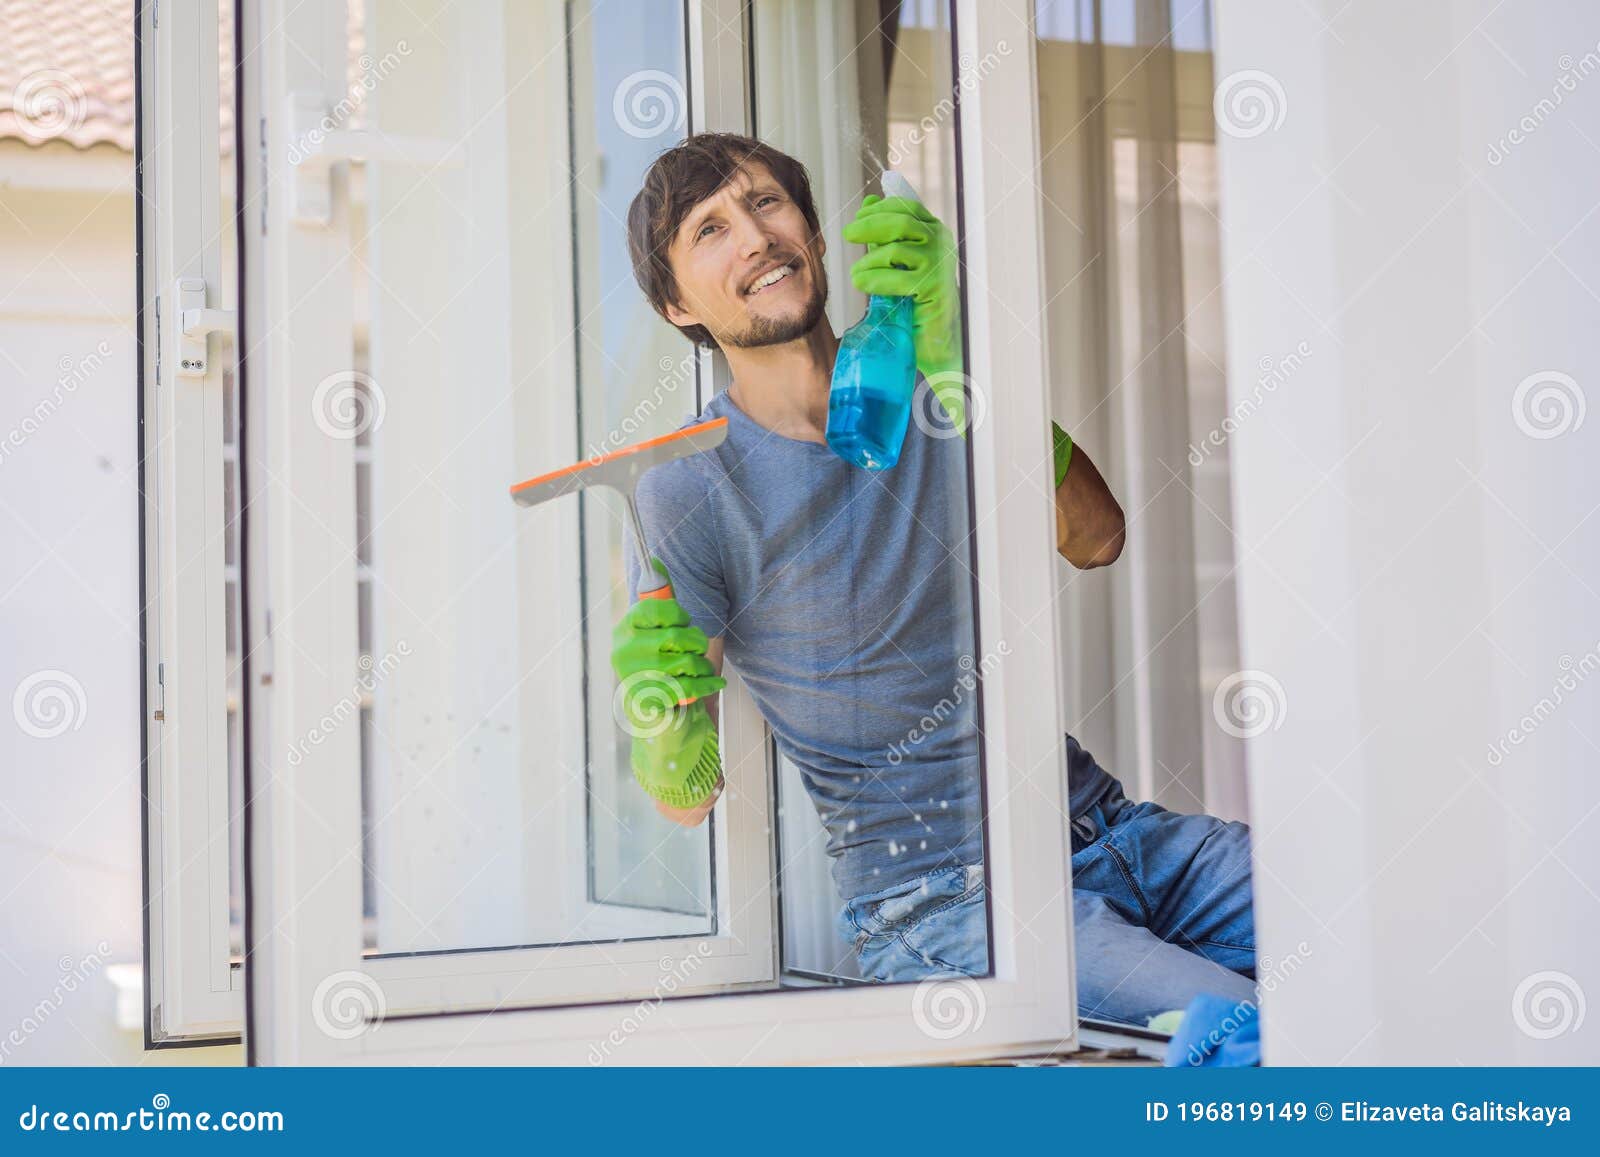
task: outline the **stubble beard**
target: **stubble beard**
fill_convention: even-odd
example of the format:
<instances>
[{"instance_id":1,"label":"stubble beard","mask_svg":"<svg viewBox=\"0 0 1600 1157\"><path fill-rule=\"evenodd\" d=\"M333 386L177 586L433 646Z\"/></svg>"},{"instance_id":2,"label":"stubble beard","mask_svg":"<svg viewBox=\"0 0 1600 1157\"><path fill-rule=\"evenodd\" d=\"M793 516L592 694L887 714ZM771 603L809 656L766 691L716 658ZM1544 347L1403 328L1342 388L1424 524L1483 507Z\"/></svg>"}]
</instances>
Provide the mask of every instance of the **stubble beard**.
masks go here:
<instances>
[{"instance_id":1,"label":"stubble beard","mask_svg":"<svg viewBox=\"0 0 1600 1157\"><path fill-rule=\"evenodd\" d=\"M819 272L819 280L799 317L784 318L755 317L748 328L738 333L713 335L721 347L752 348L788 343L802 338L811 333L822 319L826 302L826 285Z\"/></svg>"}]
</instances>

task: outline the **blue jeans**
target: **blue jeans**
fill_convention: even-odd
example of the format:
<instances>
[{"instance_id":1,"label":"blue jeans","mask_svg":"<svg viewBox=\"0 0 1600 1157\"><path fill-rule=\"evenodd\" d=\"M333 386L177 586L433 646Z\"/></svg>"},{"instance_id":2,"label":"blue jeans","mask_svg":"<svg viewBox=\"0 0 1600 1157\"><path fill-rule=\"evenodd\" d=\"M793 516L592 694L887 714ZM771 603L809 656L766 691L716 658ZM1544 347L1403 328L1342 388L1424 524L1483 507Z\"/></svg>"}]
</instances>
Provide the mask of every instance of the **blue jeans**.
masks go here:
<instances>
[{"instance_id":1,"label":"blue jeans","mask_svg":"<svg viewBox=\"0 0 1600 1157\"><path fill-rule=\"evenodd\" d=\"M1141 1026L1160 1012L1184 1008L1196 994L1208 993L1236 1001L1255 1000L1255 958L1248 826L1207 816L1175 814L1155 804L1129 802L1118 782L1107 777L1103 793L1071 819L1072 872L1079 1015ZM839 934L855 948L864 978L879 982L917 980L936 975L984 975L989 971L985 889L982 864L941 868L849 901L839 914ZM1093 760L1068 738L1074 758Z\"/></svg>"}]
</instances>

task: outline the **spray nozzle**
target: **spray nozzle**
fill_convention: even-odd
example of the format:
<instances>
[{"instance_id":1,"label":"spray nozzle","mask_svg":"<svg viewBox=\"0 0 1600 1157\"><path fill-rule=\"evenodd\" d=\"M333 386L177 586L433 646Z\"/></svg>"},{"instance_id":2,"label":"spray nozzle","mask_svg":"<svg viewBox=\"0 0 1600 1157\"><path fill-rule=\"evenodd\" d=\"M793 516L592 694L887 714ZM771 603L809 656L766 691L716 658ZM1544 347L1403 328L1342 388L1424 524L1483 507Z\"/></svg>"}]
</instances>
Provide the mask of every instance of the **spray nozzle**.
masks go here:
<instances>
[{"instance_id":1,"label":"spray nozzle","mask_svg":"<svg viewBox=\"0 0 1600 1157\"><path fill-rule=\"evenodd\" d=\"M896 197L906 199L921 205L921 198L909 181L898 171L886 169L881 176L881 187L886 198Z\"/></svg>"}]
</instances>

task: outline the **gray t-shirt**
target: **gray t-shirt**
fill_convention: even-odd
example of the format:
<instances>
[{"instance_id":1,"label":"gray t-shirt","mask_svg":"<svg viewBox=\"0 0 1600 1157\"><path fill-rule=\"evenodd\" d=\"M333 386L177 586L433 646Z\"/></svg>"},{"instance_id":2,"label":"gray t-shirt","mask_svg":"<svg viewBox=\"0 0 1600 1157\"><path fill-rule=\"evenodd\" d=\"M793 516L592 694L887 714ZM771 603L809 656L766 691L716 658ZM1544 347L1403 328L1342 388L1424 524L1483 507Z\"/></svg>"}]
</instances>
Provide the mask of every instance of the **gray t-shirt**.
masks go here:
<instances>
[{"instance_id":1,"label":"gray t-shirt","mask_svg":"<svg viewBox=\"0 0 1600 1157\"><path fill-rule=\"evenodd\" d=\"M637 500L649 545L668 568L678 602L709 638L724 637L726 659L736 667L787 757L796 764L827 832L835 882L845 900L900 883L939 866L982 862L981 799L977 702L982 677L1005 652L1004 640L989 641L984 655L976 655L966 443L958 437L936 438L911 422L898 465L876 474L845 463L825 445L789 439L759 426L722 393L693 422L728 417L728 438L717 449L655 468L640 478ZM629 589L637 592L638 561L628 550Z\"/></svg>"},{"instance_id":2,"label":"gray t-shirt","mask_svg":"<svg viewBox=\"0 0 1600 1157\"><path fill-rule=\"evenodd\" d=\"M912 422L897 466L875 474L847 464L823 444L792 440L761 427L721 393L692 422L728 417L728 439L713 451L659 466L641 477L636 498L650 548L667 566L678 602L709 638L724 637L726 659L737 669L786 755L796 764L827 832L835 882L844 899L891 886L942 865L982 862L981 802L975 684L981 658L975 655L965 444L960 438L933 439ZM628 551L629 588L637 591L638 560Z\"/></svg>"}]
</instances>

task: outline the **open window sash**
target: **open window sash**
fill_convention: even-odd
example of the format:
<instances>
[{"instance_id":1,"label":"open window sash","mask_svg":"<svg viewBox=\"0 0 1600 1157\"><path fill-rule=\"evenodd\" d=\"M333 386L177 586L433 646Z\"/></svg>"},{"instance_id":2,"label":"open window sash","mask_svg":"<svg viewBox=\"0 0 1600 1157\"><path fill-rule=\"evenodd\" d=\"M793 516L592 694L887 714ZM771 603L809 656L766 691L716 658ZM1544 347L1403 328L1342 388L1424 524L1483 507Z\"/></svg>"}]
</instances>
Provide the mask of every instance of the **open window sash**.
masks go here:
<instances>
[{"instance_id":1,"label":"open window sash","mask_svg":"<svg viewBox=\"0 0 1600 1157\"><path fill-rule=\"evenodd\" d=\"M137 20L139 150L138 179L143 511L144 803L146 1046L237 1039L242 1015L242 969L231 957L227 658L225 592L225 349L220 340L235 329L223 259L224 232L235 226L220 213L219 62L218 3L205 0L194 4L138 6Z\"/></svg>"},{"instance_id":2,"label":"open window sash","mask_svg":"<svg viewBox=\"0 0 1600 1157\"><path fill-rule=\"evenodd\" d=\"M959 110L967 240L968 349L974 389L985 393L988 417L972 433L981 639L1006 641L1004 659L985 680L985 741L995 975L963 983L982 1014L958 1039L940 1040L914 1012L924 986L857 986L778 992L772 849L772 770L763 722L735 677L723 699L725 792L715 814L716 919L712 935L394 956L364 955L361 926L362 818L356 731L337 727L313 747L302 742L357 678L353 531L352 446L317 431L312 394L349 347L350 305L339 230L295 220L286 128L268 118L272 211L268 232L268 442L274 486L267 499L272 685L269 735L254 762L250 810L247 1045L253 1064L580 1063L626 1019L629 1063L777 1063L855 1059L916 1061L1069 1044L1075 1039L1064 771L1054 649L1049 447L1043 374L1040 227L1030 172L1037 150L1031 52L1004 48L1030 44L1028 5L964 2L954 12L959 58L999 62L980 85L962 89ZM745 129L750 105L748 12L740 0L688 0L690 129ZM278 0L267 5L263 51L268 107L282 107L294 92L332 104L342 88L340 16ZM570 293L552 292L534 316L518 318L552 348L549 418L529 433L531 462L571 457ZM544 110L518 145L549 157L566 157L569 83L564 53L552 50L523 84L519 99ZM548 558L572 557L575 518L544 521ZM582 693L568 682L549 685L551 717L579 719ZM543 230L549 270L573 269L570 237ZM557 574L546 604L576 610L576 595ZM559 5L548 4L545 44L560 44ZM329 996L347 992L355 1014L332 1016ZM548 164L549 195L562 196L565 173ZM335 175L329 217L337 223L342 207ZM691 975L663 992L663 970ZM667 967L696 956L692 971Z\"/></svg>"}]
</instances>

